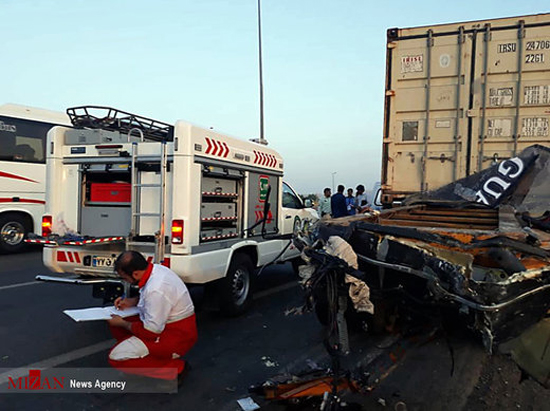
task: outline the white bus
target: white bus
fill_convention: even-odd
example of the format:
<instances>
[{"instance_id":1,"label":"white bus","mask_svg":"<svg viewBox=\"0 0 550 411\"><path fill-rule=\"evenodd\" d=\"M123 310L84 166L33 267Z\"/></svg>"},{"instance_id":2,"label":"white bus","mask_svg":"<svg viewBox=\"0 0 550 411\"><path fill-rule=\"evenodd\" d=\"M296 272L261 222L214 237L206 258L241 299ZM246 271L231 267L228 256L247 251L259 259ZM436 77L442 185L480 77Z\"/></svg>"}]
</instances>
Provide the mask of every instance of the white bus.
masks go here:
<instances>
[{"instance_id":1,"label":"white bus","mask_svg":"<svg viewBox=\"0 0 550 411\"><path fill-rule=\"evenodd\" d=\"M64 113L12 104L0 105L0 253L10 253L19 251L25 246L24 239L29 232L41 232L41 220L45 205L46 141L46 134L53 125L61 125L72 126L69 117Z\"/></svg>"}]
</instances>

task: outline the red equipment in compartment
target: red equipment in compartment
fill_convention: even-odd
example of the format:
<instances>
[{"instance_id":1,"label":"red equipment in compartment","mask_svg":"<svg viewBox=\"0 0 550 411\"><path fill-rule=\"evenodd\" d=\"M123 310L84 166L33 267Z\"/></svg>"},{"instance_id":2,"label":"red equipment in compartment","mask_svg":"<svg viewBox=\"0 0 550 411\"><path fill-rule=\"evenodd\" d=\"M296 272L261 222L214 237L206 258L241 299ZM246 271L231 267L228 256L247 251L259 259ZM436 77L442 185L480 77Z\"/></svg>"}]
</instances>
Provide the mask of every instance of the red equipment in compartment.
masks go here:
<instances>
[{"instance_id":1,"label":"red equipment in compartment","mask_svg":"<svg viewBox=\"0 0 550 411\"><path fill-rule=\"evenodd\" d=\"M90 183L90 202L107 202L126 203L131 201L131 184L127 183Z\"/></svg>"}]
</instances>

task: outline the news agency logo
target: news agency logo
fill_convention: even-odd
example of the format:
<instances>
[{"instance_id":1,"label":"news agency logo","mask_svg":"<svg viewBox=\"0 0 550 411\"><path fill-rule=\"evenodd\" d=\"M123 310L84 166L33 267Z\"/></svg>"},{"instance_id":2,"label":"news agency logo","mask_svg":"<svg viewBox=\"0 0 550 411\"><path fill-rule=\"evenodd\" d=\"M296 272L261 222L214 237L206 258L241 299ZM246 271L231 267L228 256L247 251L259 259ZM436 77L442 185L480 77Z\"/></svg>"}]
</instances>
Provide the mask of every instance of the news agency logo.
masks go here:
<instances>
[{"instance_id":1,"label":"news agency logo","mask_svg":"<svg viewBox=\"0 0 550 411\"><path fill-rule=\"evenodd\" d=\"M83 393L99 393L103 394L118 393L177 393L177 380L156 380L152 382L150 378L142 377L146 372L151 373L151 368L134 368L126 370L120 370L109 368L62 368L40 369L6 369L0 368L0 399L2 394L21 394L25 395L36 394ZM128 374L138 372L142 373L131 376Z\"/></svg>"},{"instance_id":2,"label":"news agency logo","mask_svg":"<svg viewBox=\"0 0 550 411\"><path fill-rule=\"evenodd\" d=\"M16 378L8 377L8 390L57 390L65 388L65 377L52 377L50 378L46 377L42 378L41 370L29 370L29 375Z\"/></svg>"}]
</instances>

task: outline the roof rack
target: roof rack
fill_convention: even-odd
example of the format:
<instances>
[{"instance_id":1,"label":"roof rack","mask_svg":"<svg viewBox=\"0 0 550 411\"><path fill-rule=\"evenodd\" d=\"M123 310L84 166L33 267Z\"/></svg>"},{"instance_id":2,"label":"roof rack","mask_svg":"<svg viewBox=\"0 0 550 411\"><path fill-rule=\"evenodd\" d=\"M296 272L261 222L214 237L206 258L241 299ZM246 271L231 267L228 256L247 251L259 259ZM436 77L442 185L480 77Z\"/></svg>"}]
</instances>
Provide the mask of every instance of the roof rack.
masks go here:
<instances>
[{"instance_id":1,"label":"roof rack","mask_svg":"<svg viewBox=\"0 0 550 411\"><path fill-rule=\"evenodd\" d=\"M114 108L101 106L81 106L69 108L66 111L74 127L110 130L128 134L136 131L136 129L142 132L144 139L158 141L173 141L173 126L169 124L123 111Z\"/></svg>"}]
</instances>

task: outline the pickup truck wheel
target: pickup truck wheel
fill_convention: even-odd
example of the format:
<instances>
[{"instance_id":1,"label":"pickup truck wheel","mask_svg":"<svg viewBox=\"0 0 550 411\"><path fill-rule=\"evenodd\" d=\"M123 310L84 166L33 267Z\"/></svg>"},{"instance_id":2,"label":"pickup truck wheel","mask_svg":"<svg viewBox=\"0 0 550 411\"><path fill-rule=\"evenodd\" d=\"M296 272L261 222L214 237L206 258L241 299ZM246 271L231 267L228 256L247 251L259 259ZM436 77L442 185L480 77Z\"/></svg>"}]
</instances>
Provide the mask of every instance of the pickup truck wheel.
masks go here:
<instances>
[{"instance_id":1,"label":"pickup truck wheel","mask_svg":"<svg viewBox=\"0 0 550 411\"><path fill-rule=\"evenodd\" d=\"M236 316L242 314L249 306L252 300L252 289L254 269L251 259L246 254L235 254L233 258L228 270L226 277L220 280L219 287L220 309L223 314L229 316Z\"/></svg>"},{"instance_id":2,"label":"pickup truck wheel","mask_svg":"<svg viewBox=\"0 0 550 411\"><path fill-rule=\"evenodd\" d=\"M0 216L0 253L14 253L22 250L26 246L24 240L31 228L28 219L23 216L13 213L9 213Z\"/></svg>"}]
</instances>

